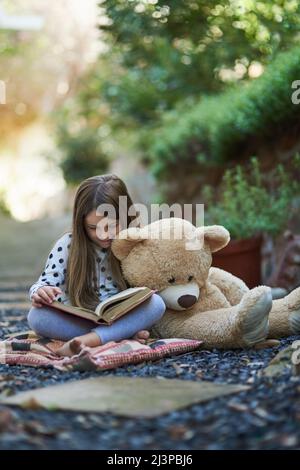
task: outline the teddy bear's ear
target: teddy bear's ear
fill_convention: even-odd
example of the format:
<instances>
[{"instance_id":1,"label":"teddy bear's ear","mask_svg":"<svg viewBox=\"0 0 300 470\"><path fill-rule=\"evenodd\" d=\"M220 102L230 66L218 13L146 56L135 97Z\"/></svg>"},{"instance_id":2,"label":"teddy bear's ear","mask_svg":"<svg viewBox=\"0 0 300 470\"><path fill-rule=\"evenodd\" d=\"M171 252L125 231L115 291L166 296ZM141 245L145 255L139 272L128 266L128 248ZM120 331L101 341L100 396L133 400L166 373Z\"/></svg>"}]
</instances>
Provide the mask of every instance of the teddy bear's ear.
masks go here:
<instances>
[{"instance_id":1,"label":"teddy bear's ear","mask_svg":"<svg viewBox=\"0 0 300 470\"><path fill-rule=\"evenodd\" d=\"M136 244L141 242L147 238L143 230L137 227L131 227L120 231L116 238L112 242L111 249L116 258L121 261L127 257L130 252Z\"/></svg>"},{"instance_id":2,"label":"teddy bear's ear","mask_svg":"<svg viewBox=\"0 0 300 470\"><path fill-rule=\"evenodd\" d=\"M227 229L222 226L216 225L211 225L213 226L199 227L197 228L198 236L199 238L204 236L204 241L208 243L212 253L220 250L228 244L230 240L230 235Z\"/></svg>"}]
</instances>

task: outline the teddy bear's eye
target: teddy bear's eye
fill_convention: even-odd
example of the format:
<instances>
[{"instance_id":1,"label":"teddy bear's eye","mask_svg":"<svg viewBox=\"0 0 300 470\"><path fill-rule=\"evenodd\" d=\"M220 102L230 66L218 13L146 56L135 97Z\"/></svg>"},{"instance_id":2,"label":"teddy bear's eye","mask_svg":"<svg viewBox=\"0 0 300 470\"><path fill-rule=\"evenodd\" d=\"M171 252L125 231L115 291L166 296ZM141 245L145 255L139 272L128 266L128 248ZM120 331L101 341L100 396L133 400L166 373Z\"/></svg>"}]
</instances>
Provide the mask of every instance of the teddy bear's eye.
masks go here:
<instances>
[{"instance_id":1,"label":"teddy bear's eye","mask_svg":"<svg viewBox=\"0 0 300 470\"><path fill-rule=\"evenodd\" d=\"M175 282L175 278L174 277L170 277L172 278L168 279L168 282L172 284L173 283Z\"/></svg>"},{"instance_id":2,"label":"teddy bear's eye","mask_svg":"<svg viewBox=\"0 0 300 470\"><path fill-rule=\"evenodd\" d=\"M189 282L193 280L194 278L193 274L192 276L191 274L188 278L188 280Z\"/></svg>"}]
</instances>

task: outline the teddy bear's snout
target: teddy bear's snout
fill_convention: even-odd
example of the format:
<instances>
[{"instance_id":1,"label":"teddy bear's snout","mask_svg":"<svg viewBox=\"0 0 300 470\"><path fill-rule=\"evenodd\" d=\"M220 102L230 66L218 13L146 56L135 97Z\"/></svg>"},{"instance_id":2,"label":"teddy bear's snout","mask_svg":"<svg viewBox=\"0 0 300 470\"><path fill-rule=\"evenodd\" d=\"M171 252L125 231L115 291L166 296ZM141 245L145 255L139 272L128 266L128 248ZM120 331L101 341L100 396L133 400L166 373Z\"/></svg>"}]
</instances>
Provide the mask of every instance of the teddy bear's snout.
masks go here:
<instances>
[{"instance_id":1,"label":"teddy bear's snout","mask_svg":"<svg viewBox=\"0 0 300 470\"><path fill-rule=\"evenodd\" d=\"M199 299L200 291L198 284L195 282L190 282L186 284L181 284L168 287L159 292L159 294L163 299L167 307L177 311L184 310L192 307Z\"/></svg>"},{"instance_id":2,"label":"teddy bear's snout","mask_svg":"<svg viewBox=\"0 0 300 470\"><path fill-rule=\"evenodd\" d=\"M194 305L197 301L197 297L193 295L184 295L178 298L178 303L181 307L186 308L188 308Z\"/></svg>"}]
</instances>

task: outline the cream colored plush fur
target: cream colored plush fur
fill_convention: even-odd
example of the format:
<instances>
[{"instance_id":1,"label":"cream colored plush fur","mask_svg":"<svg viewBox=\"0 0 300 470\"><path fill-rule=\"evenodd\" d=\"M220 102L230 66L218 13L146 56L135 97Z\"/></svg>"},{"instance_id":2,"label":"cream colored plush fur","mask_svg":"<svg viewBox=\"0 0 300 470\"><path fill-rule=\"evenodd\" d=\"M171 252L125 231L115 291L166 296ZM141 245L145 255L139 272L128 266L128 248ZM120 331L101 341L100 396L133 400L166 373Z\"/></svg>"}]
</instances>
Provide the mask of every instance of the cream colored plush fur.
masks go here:
<instances>
[{"instance_id":1,"label":"cream colored plush fur","mask_svg":"<svg viewBox=\"0 0 300 470\"><path fill-rule=\"evenodd\" d=\"M120 261L124 276L131 286L146 286L159 291L167 306L164 316L152 329L152 335L163 337L183 337L203 340L206 348L229 348L250 347L264 341L267 337L276 338L300 332L300 288L296 289L283 299L272 301L271 289L265 285L249 290L243 281L223 270L211 267L212 253L219 250L228 244L230 237L228 231L222 226L195 227L188 221L178 218L165 218L141 228L134 227L121 231L112 244L112 251Z\"/></svg>"}]
</instances>

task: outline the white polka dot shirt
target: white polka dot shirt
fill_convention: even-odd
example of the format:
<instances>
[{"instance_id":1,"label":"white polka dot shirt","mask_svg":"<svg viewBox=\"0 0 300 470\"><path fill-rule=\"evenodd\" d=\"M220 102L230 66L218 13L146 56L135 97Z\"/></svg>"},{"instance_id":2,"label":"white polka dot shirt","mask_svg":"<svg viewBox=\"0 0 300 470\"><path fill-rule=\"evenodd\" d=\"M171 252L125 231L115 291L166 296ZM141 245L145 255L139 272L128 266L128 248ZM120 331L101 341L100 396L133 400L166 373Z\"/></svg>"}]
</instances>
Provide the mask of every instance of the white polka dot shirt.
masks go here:
<instances>
[{"instance_id":1,"label":"white polka dot shirt","mask_svg":"<svg viewBox=\"0 0 300 470\"><path fill-rule=\"evenodd\" d=\"M67 270L67 263L69 254L69 250L72 237L71 233L66 233L56 242L51 251L46 262L45 268L36 283L32 285L29 291L29 297L32 301L32 296L40 287L47 286L54 286L59 287L63 293L55 298L65 304L71 304L66 289L65 278ZM98 293L99 301L102 301L111 296L119 292L120 290L112 277L110 266L108 262L108 250L100 247L96 247L96 257L97 279L97 283L99 287Z\"/></svg>"}]
</instances>

